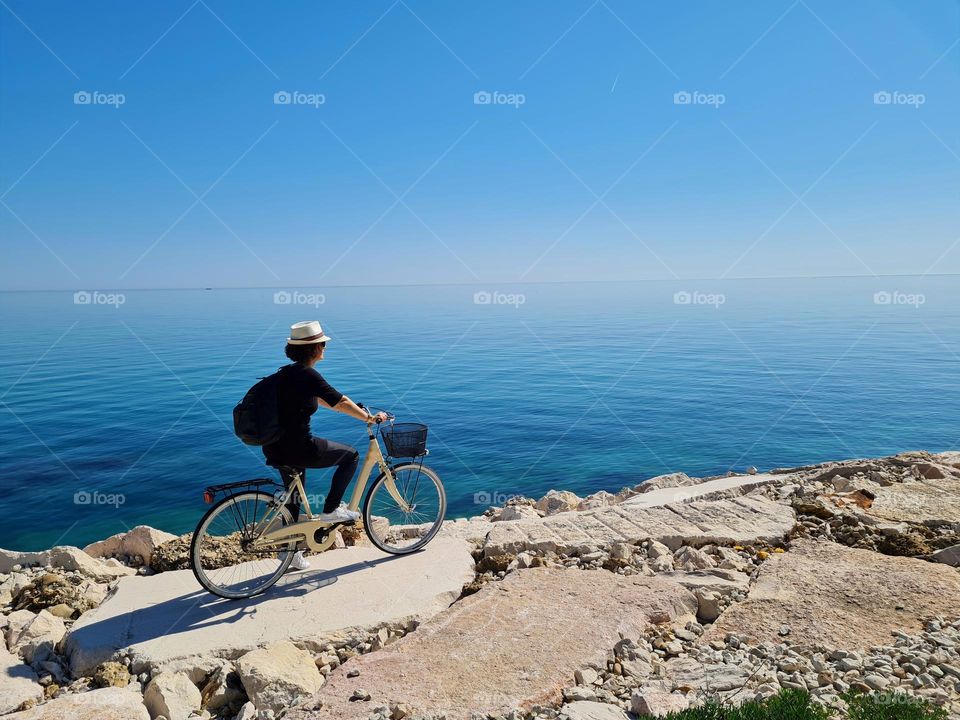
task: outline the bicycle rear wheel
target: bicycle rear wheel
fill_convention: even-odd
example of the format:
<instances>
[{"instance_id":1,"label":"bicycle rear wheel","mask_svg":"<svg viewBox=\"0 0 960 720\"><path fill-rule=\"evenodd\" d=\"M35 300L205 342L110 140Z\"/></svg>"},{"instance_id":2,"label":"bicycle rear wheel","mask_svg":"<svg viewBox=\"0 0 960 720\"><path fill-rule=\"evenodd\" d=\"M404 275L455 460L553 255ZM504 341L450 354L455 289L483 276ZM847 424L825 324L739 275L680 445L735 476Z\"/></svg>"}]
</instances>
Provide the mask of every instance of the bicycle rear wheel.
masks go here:
<instances>
[{"instance_id":1,"label":"bicycle rear wheel","mask_svg":"<svg viewBox=\"0 0 960 720\"><path fill-rule=\"evenodd\" d=\"M363 513L365 531L373 544L380 549L391 554L406 554L414 552L425 546L438 532L444 519L446 507L445 491L438 475L430 468L415 462L406 462L391 467L397 494L406 504L406 508L393 497L387 486L387 476L381 473L372 485L365 499Z\"/></svg>"},{"instance_id":2,"label":"bicycle rear wheel","mask_svg":"<svg viewBox=\"0 0 960 720\"><path fill-rule=\"evenodd\" d=\"M292 541L263 550L253 550L252 541L268 529L274 529L293 523L289 508L278 504L274 496L264 492L248 491L228 496L212 507L203 517L195 530L191 544L191 563L194 574L200 584L210 592L223 598L236 599L248 598L264 591L277 582L291 564L297 543ZM264 520L272 510L275 516L267 527Z\"/></svg>"}]
</instances>

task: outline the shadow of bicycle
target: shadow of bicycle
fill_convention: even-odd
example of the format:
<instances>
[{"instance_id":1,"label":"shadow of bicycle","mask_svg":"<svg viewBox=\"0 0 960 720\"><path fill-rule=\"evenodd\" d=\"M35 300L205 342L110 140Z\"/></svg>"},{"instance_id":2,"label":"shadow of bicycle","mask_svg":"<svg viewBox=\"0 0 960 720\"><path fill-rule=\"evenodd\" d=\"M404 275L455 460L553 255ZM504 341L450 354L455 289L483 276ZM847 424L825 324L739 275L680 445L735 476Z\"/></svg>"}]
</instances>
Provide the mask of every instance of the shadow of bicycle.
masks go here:
<instances>
[{"instance_id":1,"label":"shadow of bicycle","mask_svg":"<svg viewBox=\"0 0 960 720\"><path fill-rule=\"evenodd\" d=\"M176 571L145 578L129 578L152 586L138 599L132 586L120 587L115 601L127 606L143 603L143 605L95 620L95 615L110 610L110 599L100 611L91 612L91 622L85 623L82 615L67 638L67 651L75 668L78 663L88 665L94 657L100 662L109 658L122 648L173 640L177 643L190 643L190 638L177 636L195 635L197 652L202 652L208 633L230 633L230 625L241 624L246 637L268 640L277 623L295 625L305 613L314 613L313 620L322 620L317 614L329 609L331 613L345 601L348 588L338 593L336 600L324 598L324 591L333 588L341 578L399 560L399 556L384 556L333 568L320 568L288 573L266 592L247 599L231 600L217 597L200 588L191 572ZM304 598L319 590L319 597L308 601Z\"/></svg>"}]
</instances>

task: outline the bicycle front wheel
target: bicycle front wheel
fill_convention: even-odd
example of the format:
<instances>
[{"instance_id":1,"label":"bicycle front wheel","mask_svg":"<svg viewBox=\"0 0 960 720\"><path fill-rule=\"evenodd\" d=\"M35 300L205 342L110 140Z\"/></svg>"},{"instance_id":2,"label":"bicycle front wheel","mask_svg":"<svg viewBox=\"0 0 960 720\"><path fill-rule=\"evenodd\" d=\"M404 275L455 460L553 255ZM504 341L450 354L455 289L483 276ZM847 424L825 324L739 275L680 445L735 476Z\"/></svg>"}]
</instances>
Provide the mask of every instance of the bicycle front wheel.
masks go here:
<instances>
[{"instance_id":1,"label":"bicycle front wheel","mask_svg":"<svg viewBox=\"0 0 960 720\"><path fill-rule=\"evenodd\" d=\"M394 479L395 497L388 486L387 477L383 472L373 483L365 499L363 511L364 528L371 542L380 549L391 554L408 554L421 549L434 537L441 527L446 511L445 491L439 477L431 468L412 462L395 465L391 469Z\"/></svg>"},{"instance_id":2,"label":"bicycle front wheel","mask_svg":"<svg viewBox=\"0 0 960 720\"><path fill-rule=\"evenodd\" d=\"M272 530L293 523L289 508L278 504L274 496L264 492L248 491L226 497L210 509L201 520L193 536L191 544L191 564L195 577L205 589L218 596L230 599L248 598L264 591L277 582L291 564L297 543L293 541L261 549L253 547L253 541L267 530Z\"/></svg>"}]
</instances>

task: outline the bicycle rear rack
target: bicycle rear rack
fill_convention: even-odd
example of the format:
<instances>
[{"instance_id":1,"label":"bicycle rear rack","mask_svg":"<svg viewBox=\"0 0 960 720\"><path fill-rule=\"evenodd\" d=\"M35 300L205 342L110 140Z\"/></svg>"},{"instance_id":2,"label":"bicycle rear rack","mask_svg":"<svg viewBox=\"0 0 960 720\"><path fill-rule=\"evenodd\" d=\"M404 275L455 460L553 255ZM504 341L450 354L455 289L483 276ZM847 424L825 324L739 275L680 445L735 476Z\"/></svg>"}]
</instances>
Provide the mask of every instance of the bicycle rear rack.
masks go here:
<instances>
[{"instance_id":1,"label":"bicycle rear rack","mask_svg":"<svg viewBox=\"0 0 960 720\"><path fill-rule=\"evenodd\" d=\"M272 485L281 487L277 481L272 479L261 478L255 479L207 486L204 490L203 495L206 504L212 504L215 499L217 494L230 492L240 488L248 489L257 489L265 485Z\"/></svg>"}]
</instances>

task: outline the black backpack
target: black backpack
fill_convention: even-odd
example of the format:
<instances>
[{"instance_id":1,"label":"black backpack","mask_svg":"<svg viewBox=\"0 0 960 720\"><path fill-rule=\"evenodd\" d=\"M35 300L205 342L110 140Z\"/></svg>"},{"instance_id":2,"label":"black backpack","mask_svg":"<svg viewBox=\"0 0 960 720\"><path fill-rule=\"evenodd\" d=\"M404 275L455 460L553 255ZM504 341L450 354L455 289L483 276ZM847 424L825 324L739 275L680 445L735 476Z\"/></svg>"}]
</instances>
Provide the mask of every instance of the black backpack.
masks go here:
<instances>
[{"instance_id":1,"label":"black backpack","mask_svg":"<svg viewBox=\"0 0 960 720\"><path fill-rule=\"evenodd\" d=\"M278 387L281 373L285 368L280 368L277 372L262 378L250 388L233 410L234 432L245 444L257 446L267 445L278 441L283 433L279 418Z\"/></svg>"}]
</instances>

